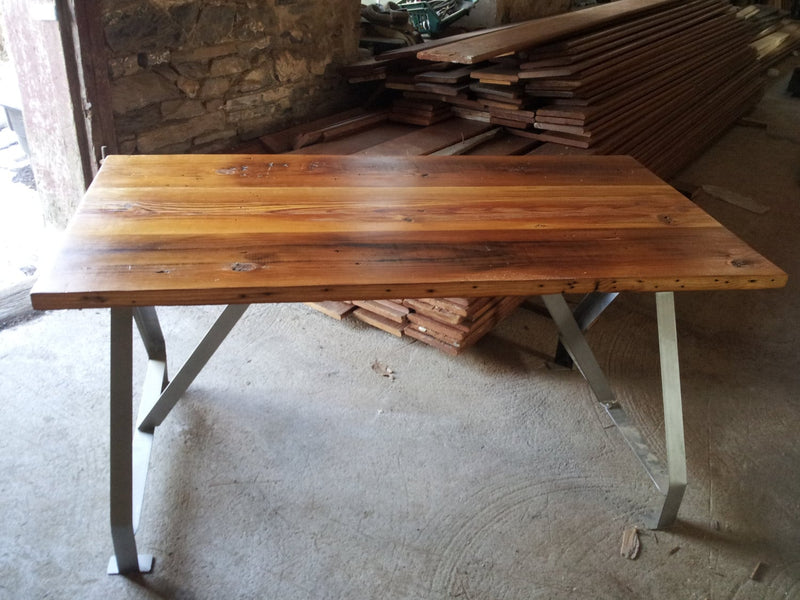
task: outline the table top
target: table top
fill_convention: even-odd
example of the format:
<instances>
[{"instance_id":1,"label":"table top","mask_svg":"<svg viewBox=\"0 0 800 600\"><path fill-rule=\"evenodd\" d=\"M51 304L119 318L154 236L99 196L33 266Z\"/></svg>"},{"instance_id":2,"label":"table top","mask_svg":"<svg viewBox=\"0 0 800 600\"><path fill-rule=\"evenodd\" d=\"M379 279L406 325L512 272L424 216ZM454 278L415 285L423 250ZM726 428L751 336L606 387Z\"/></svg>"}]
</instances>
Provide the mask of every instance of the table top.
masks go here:
<instances>
[{"instance_id":1,"label":"table top","mask_svg":"<svg viewBox=\"0 0 800 600\"><path fill-rule=\"evenodd\" d=\"M783 287L788 276L691 202L628 156L431 157L377 157L286 155L115 155L107 158L70 223L61 249L30 294L35 309L154 305L214 304L431 297L507 296L600 291L664 291Z\"/></svg>"}]
</instances>

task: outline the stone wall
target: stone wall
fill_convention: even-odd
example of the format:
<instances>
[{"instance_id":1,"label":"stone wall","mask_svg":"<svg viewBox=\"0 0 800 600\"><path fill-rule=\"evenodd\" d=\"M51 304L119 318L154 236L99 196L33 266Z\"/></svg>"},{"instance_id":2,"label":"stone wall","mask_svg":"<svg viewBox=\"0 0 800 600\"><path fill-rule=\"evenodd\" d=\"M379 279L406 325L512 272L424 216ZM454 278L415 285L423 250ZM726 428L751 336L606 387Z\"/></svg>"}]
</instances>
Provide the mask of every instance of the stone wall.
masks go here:
<instances>
[{"instance_id":1,"label":"stone wall","mask_svg":"<svg viewBox=\"0 0 800 600\"><path fill-rule=\"evenodd\" d=\"M305 119L323 115L354 104L353 89L336 73L339 66L357 59L359 5L349 0L103 0L102 5L103 28L108 49L113 110L119 147L121 153L162 153L213 152Z\"/></svg>"}]
</instances>

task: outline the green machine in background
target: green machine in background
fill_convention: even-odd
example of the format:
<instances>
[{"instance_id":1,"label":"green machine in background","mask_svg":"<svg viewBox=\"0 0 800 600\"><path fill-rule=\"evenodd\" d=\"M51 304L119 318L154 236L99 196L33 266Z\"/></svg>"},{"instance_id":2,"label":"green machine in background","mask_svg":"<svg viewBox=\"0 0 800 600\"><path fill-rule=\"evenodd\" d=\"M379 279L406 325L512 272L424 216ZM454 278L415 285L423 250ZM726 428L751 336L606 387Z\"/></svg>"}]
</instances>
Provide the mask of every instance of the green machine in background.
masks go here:
<instances>
[{"instance_id":1,"label":"green machine in background","mask_svg":"<svg viewBox=\"0 0 800 600\"><path fill-rule=\"evenodd\" d=\"M479 0L408 0L396 3L398 7L408 12L412 23L415 29L422 34L436 34L458 19L468 14Z\"/></svg>"}]
</instances>

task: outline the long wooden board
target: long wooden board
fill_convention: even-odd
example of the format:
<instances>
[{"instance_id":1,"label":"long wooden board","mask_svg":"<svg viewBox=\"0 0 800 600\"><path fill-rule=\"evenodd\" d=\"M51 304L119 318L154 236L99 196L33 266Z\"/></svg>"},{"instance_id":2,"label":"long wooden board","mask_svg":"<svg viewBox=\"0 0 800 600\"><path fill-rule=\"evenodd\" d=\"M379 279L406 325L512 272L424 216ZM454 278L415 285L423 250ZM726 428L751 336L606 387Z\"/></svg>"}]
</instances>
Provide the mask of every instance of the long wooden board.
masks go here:
<instances>
[{"instance_id":1,"label":"long wooden board","mask_svg":"<svg viewBox=\"0 0 800 600\"><path fill-rule=\"evenodd\" d=\"M601 47L571 53L570 57L574 59L568 65L554 66L535 66L535 62L519 66L519 79L529 79L567 76L590 72L591 68L627 57L641 59L645 51L656 47L663 48L665 43L691 31L693 35L701 34L706 30L703 26L709 23L709 13L702 11L690 13L681 19L664 26L652 27L629 37L620 38Z\"/></svg>"},{"instance_id":2,"label":"long wooden board","mask_svg":"<svg viewBox=\"0 0 800 600\"><path fill-rule=\"evenodd\" d=\"M652 28L670 25L688 13L692 13L697 9L722 8L726 6L719 0L694 0L682 4L649 12L649 13L626 20L618 25L602 27L588 33L582 33L571 36L553 44L538 45L530 50L528 59L520 64L520 70L525 70L532 66L557 66L571 63L576 61L575 55L582 52L597 51L610 45L617 44L620 40L639 35Z\"/></svg>"},{"instance_id":3,"label":"long wooden board","mask_svg":"<svg viewBox=\"0 0 800 600\"><path fill-rule=\"evenodd\" d=\"M491 125L460 119L449 119L449 120L421 129L360 151L355 154L373 156L395 156L422 155L431 153L489 130Z\"/></svg>"},{"instance_id":4,"label":"long wooden board","mask_svg":"<svg viewBox=\"0 0 800 600\"><path fill-rule=\"evenodd\" d=\"M417 57L424 60L443 61L465 64L474 64L507 53L514 52L558 39L565 36L615 22L646 11L677 4L679 0L619 0L611 3L588 8L581 10L524 22L513 27L490 31L481 35L423 50L417 53Z\"/></svg>"},{"instance_id":5,"label":"long wooden board","mask_svg":"<svg viewBox=\"0 0 800 600\"><path fill-rule=\"evenodd\" d=\"M378 125L337 140L315 144L288 153L290 154L352 154L411 133L418 128L393 122L391 123L382 123Z\"/></svg>"}]
</instances>

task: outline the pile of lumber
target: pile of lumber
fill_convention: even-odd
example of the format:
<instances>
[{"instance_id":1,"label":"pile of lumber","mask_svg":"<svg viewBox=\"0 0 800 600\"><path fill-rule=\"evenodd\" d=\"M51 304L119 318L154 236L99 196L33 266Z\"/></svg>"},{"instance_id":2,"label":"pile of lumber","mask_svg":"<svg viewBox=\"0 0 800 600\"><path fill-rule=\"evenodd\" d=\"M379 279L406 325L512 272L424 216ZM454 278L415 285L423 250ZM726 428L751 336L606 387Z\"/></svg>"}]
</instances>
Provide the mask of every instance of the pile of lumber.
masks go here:
<instances>
[{"instance_id":1,"label":"pile of lumber","mask_svg":"<svg viewBox=\"0 0 800 600\"><path fill-rule=\"evenodd\" d=\"M488 123L520 129L525 129L534 124L533 112L527 109L530 103L524 92L524 86L512 70L503 65L475 67L454 66L448 62L422 63L422 67L408 68L404 73L387 73L385 88L402 91L402 98L394 101L409 110L416 105L436 105L440 114L445 113Z\"/></svg>"},{"instance_id":2,"label":"pile of lumber","mask_svg":"<svg viewBox=\"0 0 800 600\"><path fill-rule=\"evenodd\" d=\"M525 297L506 297L460 298L434 298L307 303L311 307L340 321L350 315L372 326L398 337L408 336L451 355L456 355L473 345L522 304Z\"/></svg>"},{"instance_id":3,"label":"pile of lumber","mask_svg":"<svg viewBox=\"0 0 800 600\"><path fill-rule=\"evenodd\" d=\"M714 139L754 105L761 95L763 82L755 54L749 46L750 36L724 3L713 0L696 0L631 19L622 24L538 48L521 67L520 77L527 81L526 91L551 100L537 111L535 127L541 131L537 139L587 149L600 154L629 154L662 176L671 176L702 151L709 139Z\"/></svg>"},{"instance_id":4,"label":"pile of lumber","mask_svg":"<svg viewBox=\"0 0 800 600\"><path fill-rule=\"evenodd\" d=\"M402 336L404 329L408 326L410 309L403 305L403 300L357 300L350 303L355 307L353 314L359 320L398 337Z\"/></svg>"},{"instance_id":5,"label":"pile of lumber","mask_svg":"<svg viewBox=\"0 0 800 600\"><path fill-rule=\"evenodd\" d=\"M402 95L397 106L407 114L415 114L415 104L424 107L426 118L443 120L447 104L458 117L511 128L536 140L598 154L629 154L663 177L671 177L757 102L763 87L762 70L753 46L754 31L725 0L620 0L586 9L486 31L452 41L403 49L402 53L387 53L344 70L346 75L357 80L382 79L386 87Z\"/></svg>"},{"instance_id":6,"label":"pile of lumber","mask_svg":"<svg viewBox=\"0 0 800 600\"><path fill-rule=\"evenodd\" d=\"M456 355L476 342L515 310L526 299L522 297L494 297L492 298L451 298L404 300L402 304L414 310L407 314L408 323L403 330L405 334L451 355Z\"/></svg>"}]
</instances>

